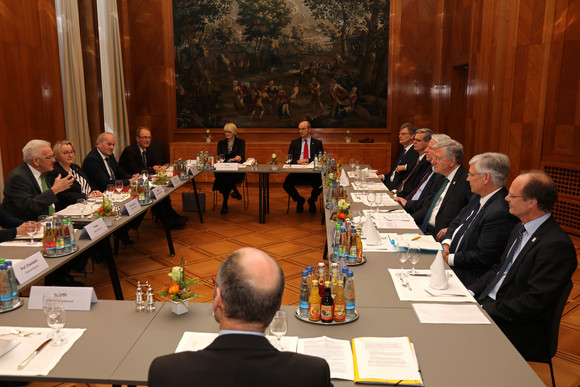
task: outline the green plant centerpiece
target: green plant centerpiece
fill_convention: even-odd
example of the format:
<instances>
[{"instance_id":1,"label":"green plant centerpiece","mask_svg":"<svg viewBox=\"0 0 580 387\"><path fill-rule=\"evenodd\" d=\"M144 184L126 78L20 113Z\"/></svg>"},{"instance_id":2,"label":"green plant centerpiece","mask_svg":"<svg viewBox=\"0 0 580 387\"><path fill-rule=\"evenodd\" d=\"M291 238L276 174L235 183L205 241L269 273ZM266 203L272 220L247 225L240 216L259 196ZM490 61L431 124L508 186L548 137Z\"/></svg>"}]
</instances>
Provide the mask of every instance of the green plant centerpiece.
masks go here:
<instances>
[{"instance_id":1,"label":"green plant centerpiece","mask_svg":"<svg viewBox=\"0 0 580 387\"><path fill-rule=\"evenodd\" d=\"M165 284L163 290L158 293L160 296L170 301L183 304L187 306L185 302L192 298L201 297L192 290L192 286L200 283L197 279L188 277L185 273L185 263L183 257L181 257L180 265L172 267L171 271L168 274L170 282Z\"/></svg>"}]
</instances>

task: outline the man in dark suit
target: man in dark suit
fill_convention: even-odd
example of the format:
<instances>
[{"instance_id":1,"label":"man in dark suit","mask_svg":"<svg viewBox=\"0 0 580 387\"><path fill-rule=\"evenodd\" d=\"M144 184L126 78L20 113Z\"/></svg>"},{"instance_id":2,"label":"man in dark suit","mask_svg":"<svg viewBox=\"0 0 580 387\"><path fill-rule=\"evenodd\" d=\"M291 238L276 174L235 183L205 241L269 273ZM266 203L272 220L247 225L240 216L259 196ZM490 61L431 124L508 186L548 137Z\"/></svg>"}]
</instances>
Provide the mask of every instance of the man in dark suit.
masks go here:
<instances>
[{"instance_id":1,"label":"man in dark suit","mask_svg":"<svg viewBox=\"0 0 580 387\"><path fill-rule=\"evenodd\" d=\"M506 197L509 207L510 213L522 220L514 228L499 262L469 287L482 306L524 358L529 361L543 360L547 355L547 332L555 307L577 266L577 260L575 248L569 237L551 216L551 211L557 199L557 191L553 180L542 171L530 171L519 175L513 182Z\"/></svg>"},{"instance_id":2,"label":"man in dark suit","mask_svg":"<svg viewBox=\"0 0 580 387\"><path fill-rule=\"evenodd\" d=\"M508 203L504 200L508 192L504 187L509 172L510 162L508 156L500 153L494 153L490 152L474 156L470 161L468 180L474 194L469 202L447 228L442 229L437 237L442 240L444 251L443 256L461 281L467 286L471 284L498 262L502 251L504 250L510 233L518 219L509 213Z\"/></svg>"},{"instance_id":3,"label":"man in dark suit","mask_svg":"<svg viewBox=\"0 0 580 387\"><path fill-rule=\"evenodd\" d=\"M469 201L472 194L467 180L467 170L461 166L463 155L463 146L455 140L438 142L431 147L432 157L432 163L434 166L434 172L441 174L445 177L439 189L431 201L412 215L418 225L424 233L431 235L436 236L441 229L447 227Z\"/></svg>"},{"instance_id":4,"label":"man in dark suit","mask_svg":"<svg viewBox=\"0 0 580 387\"><path fill-rule=\"evenodd\" d=\"M414 165L410 166L410 171L406 177L402 181L400 185L396 189L397 196L404 197L411 193L418 184L425 173L432 165L427 158L427 153L428 145L432 138L433 132L431 129L425 128L420 128L415 133L413 143L413 148L419 155Z\"/></svg>"},{"instance_id":5,"label":"man in dark suit","mask_svg":"<svg viewBox=\"0 0 580 387\"><path fill-rule=\"evenodd\" d=\"M115 136L111 133L103 132L97 137L96 148L90 151L83 161L82 168L89 179L91 186L100 191L105 192L109 184L114 184L116 180L122 180L124 185L128 185L137 180L136 176L132 176L121 168L117 162L113 153L115 148L116 140Z\"/></svg>"},{"instance_id":6,"label":"man in dark suit","mask_svg":"<svg viewBox=\"0 0 580 387\"><path fill-rule=\"evenodd\" d=\"M296 189L296 185L308 185L312 186L311 196L308 200L309 208L310 213L316 213L316 201L322 190L321 186L322 184L320 174L296 173L289 173L283 184L284 189L297 204L296 210L297 214L303 212L303 207L305 200ZM321 141L311 137L311 124L307 121L302 121L299 125L300 138L292 140L287 154L292 154L292 164L308 164L313 161L315 156L319 153L323 152L323 145Z\"/></svg>"},{"instance_id":7,"label":"man in dark suit","mask_svg":"<svg viewBox=\"0 0 580 387\"><path fill-rule=\"evenodd\" d=\"M74 180L72 176L68 175L64 177L60 176L56 177L53 184L49 186L46 177L46 172L52 171L55 159L49 142L42 140L30 140L22 150L24 162L10 172L6 180L4 191L4 209L21 220L37 220L40 215L48 215L54 213L54 205L58 200L56 195L72 186Z\"/></svg>"},{"instance_id":8,"label":"man in dark suit","mask_svg":"<svg viewBox=\"0 0 580 387\"><path fill-rule=\"evenodd\" d=\"M417 128L411 123L404 123L399 130L399 143L403 148L399 157L389 174L379 176L389 190L393 190L397 188L409 174L414 166L420 154L414 149L414 136Z\"/></svg>"},{"instance_id":9,"label":"man in dark suit","mask_svg":"<svg viewBox=\"0 0 580 387\"><path fill-rule=\"evenodd\" d=\"M420 209L427 203L429 203L437 192L444 177L439 174L434 172L434 167L432 163L432 156L431 147L438 142L451 140L450 136L443 134L433 134L429 142L425 151L425 159L429 164L425 171L410 193L405 196L397 194L397 196L393 199L402 205L406 212L412 215Z\"/></svg>"},{"instance_id":10,"label":"man in dark suit","mask_svg":"<svg viewBox=\"0 0 580 387\"><path fill-rule=\"evenodd\" d=\"M136 142L126 147L121 154L119 162L120 167L126 172L130 174L139 174L146 169L149 173L165 172L166 168L163 164L163 160L150 148L152 138L151 133L147 127L139 127L136 131ZM189 218L186 216L180 216L172 207L170 198L167 197L152 207L152 212L156 218L167 219L171 228L183 228Z\"/></svg>"},{"instance_id":11,"label":"man in dark suit","mask_svg":"<svg viewBox=\"0 0 580 387\"><path fill-rule=\"evenodd\" d=\"M26 230L25 222L19 219L14 217L5 211L0 207L0 227L3 229L0 229L0 242L10 241L14 239L17 235L27 235Z\"/></svg>"},{"instance_id":12,"label":"man in dark suit","mask_svg":"<svg viewBox=\"0 0 580 387\"><path fill-rule=\"evenodd\" d=\"M218 271L213 304L214 317L220 326L220 334L208 347L197 352L184 352L162 356L155 359L150 366L148 381L149 387L170 386L176 387L201 385L206 387L239 386L267 387L272 386L321 387L331 386L329 366L324 359L275 349L265 337L264 333L280 306L284 289L284 276L281 268L277 262L262 251L252 248L243 248L231 254L221 265Z\"/></svg>"}]
</instances>

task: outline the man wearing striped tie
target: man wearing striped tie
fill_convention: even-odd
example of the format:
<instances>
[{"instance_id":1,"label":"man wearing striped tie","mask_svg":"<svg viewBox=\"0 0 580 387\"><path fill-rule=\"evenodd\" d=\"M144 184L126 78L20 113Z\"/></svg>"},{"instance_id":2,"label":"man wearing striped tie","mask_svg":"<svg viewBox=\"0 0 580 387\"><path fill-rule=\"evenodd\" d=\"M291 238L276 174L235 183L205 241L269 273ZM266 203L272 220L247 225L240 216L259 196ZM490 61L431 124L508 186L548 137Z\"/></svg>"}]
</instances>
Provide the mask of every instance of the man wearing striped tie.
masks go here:
<instances>
[{"instance_id":1,"label":"man wearing striped tie","mask_svg":"<svg viewBox=\"0 0 580 387\"><path fill-rule=\"evenodd\" d=\"M57 177L52 185L47 182L46 173L53 170L53 165L55 161L50 143L43 140L35 139L28 142L22 150L24 162L10 172L7 178L4 189L4 199L3 206L8 212L22 220L37 220L40 215L49 215L55 211L54 206L58 201L57 194L70 188L74 180L71 175Z\"/></svg>"},{"instance_id":2,"label":"man wearing striped tie","mask_svg":"<svg viewBox=\"0 0 580 387\"><path fill-rule=\"evenodd\" d=\"M529 171L521 174L514 180L505 199L509 205L509 211L521 221L514 228L499 262L489 271L468 287L485 310L525 359L529 361L545 361L547 356L548 329L558 301L563 295L577 266L577 259L574 245L567 234L552 217L551 212L557 199L557 191L553 180L542 171Z\"/></svg>"}]
</instances>

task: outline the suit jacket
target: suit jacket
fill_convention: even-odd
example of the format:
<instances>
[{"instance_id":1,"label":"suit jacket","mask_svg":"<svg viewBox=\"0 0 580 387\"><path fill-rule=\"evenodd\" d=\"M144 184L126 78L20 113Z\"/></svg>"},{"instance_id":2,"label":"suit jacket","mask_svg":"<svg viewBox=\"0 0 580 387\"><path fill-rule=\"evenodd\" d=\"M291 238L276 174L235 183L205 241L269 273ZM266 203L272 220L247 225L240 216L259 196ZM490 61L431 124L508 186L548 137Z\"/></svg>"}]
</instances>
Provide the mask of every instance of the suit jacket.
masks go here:
<instances>
[{"instance_id":1,"label":"suit jacket","mask_svg":"<svg viewBox=\"0 0 580 387\"><path fill-rule=\"evenodd\" d=\"M245 141L236 137L233 144L231 152L228 152L227 139L220 140L217 144L217 154L224 154L226 162L229 162L230 159L234 158L239 155L242 159L241 162L245 162Z\"/></svg>"},{"instance_id":2,"label":"suit jacket","mask_svg":"<svg viewBox=\"0 0 580 387\"><path fill-rule=\"evenodd\" d=\"M85 200L86 196L82 191L80 183L75 180L70 188L57 194L58 202L55 206L55 210L59 211L72 204L76 204L78 199L84 198ZM57 162L55 162L53 171L47 173L47 183L51 186L59 175L62 177L66 177L69 173ZM86 179L90 186L90 181L79 165L75 164L71 164L71 169ZM93 189L92 185L90 189Z\"/></svg>"},{"instance_id":3,"label":"suit jacket","mask_svg":"<svg viewBox=\"0 0 580 387\"><path fill-rule=\"evenodd\" d=\"M21 225L23 221L19 219L14 217L0 207L0 226L5 229L0 230L0 242L11 241L16 237L17 233L17 227Z\"/></svg>"},{"instance_id":4,"label":"suit jacket","mask_svg":"<svg viewBox=\"0 0 580 387\"><path fill-rule=\"evenodd\" d=\"M484 302L482 306L527 361L538 361L546 357L546 326L550 320L556 303L577 267L577 260L575 248L568 235L562 230L553 217L549 217L529 239L515 260L498 291L495 301ZM512 232L499 263L468 287L478 297L493 279L505 260L508 253L515 240L520 223L518 223Z\"/></svg>"},{"instance_id":5,"label":"suit jacket","mask_svg":"<svg viewBox=\"0 0 580 387\"><path fill-rule=\"evenodd\" d=\"M86 156L81 167L89 179L90 186L103 192L106 191L108 184L114 184L115 181L111 179L106 167L105 162L96 148L95 148ZM129 185L129 180L132 175L124 171L118 164L113 154L110 158L113 171L116 179L123 180L123 185Z\"/></svg>"},{"instance_id":6,"label":"suit jacket","mask_svg":"<svg viewBox=\"0 0 580 387\"><path fill-rule=\"evenodd\" d=\"M300 154L302 149L302 144L303 138L298 138L291 141L289 148L288 153L292 155L292 164L296 164L300 158ZM323 146L322 141L316 139L311 137L309 152L309 162L313 161L315 156L322 152L323 152Z\"/></svg>"},{"instance_id":7,"label":"suit jacket","mask_svg":"<svg viewBox=\"0 0 580 387\"><path fill-rule=\"evenodd\" d=\"M391 190L396 189L407 176L411 171L417 160L419 156L418 152L412 146L403 156L399 161L394 167L390 173L384 177L384 183L390 191ZM403 171L399 172L395 172L395 168L400 165L406 165L407 169ZM391 182L390 178L393 173L395 175L392 182Z\"/></svg>"},{"instance_id":8,"label":"suit jacket","mask_svg":"<svg viewBox=\"0 0 580 387\"><path fill-rule=\"evenodd\" d=\"M49 189L42 193L40 188L30 169L26 163L22 163L10 172L6 180L4 191L4 207L10 214L23 220L37 220L40 215L48 215L50 205L57 203L57 196ZM53 185L49 183L47 178L47 184L49 188Z\"/></svg>"},{"instance_id":9,"label":"suit jacket","mask_svg":"<svg viewBox=\"0 0 580 387\"><path fill-rule=\"evenodd\" d=\"M430 204L432 199L435 195L439 189L443 181L444 177L443 175L433 172L432 175L427 182L421 194L417 200L411 200L410 196L406 197L408 200L404 207L406 212L412 215L419 210L428 203ZM422 180L424 176L422 176L420 181Z\"/></svg>"},{"instance_id":10,"label":"suit jacket","mask_svg":"<svg viewBox=\"0 0 580 387\"><path fill-rule=\"evenodd\" d=\"M492 195L479 211L465 232L458 248L454 254L454 264L452 268L462 282L467 286L474 282L482 275L491 269L493 265L497 263L506 245L510 232L519 219L510 214L508 204L504 199L508 192L503 186L499 191ZM467 218L479 203L481 196L474 193L469 203L451 223L443 239L451 239L455 231Z\"/></svg>"},{"instance_id":11,"label":"suit jacket","mask_svg":"<svg viewBox=\"0 0 580 387\"><path fill-rule=\"evenodd\" d=\"M435 227L427 226L427 234L436 235L439 230L448 226L452 221L469 201L472 195L470 186L466 179L468 172L463 166L459 166L452 180L449 184L448 188L435 219ZM412 215L418 225L421 225L428 210L431 204L432 200L423 204L423 207ZM444 182L442 181L436 193Z\"/></svg>"},{"instance_id":12,"label":"suit jacket","mask_svg":"<svg viewBox=\"0 0 580 387\"><path fill-rule=\"evenodd\" d=\"M165 164L164 162L151 146L146 151L147 165L144 164L140 149L137 143L133 143L125 148L122 153L119 160L119 166L126 172L130 174L135 174L140 173L144 170L148 170L150 172L154 172L153 166Z\"/></svg>"},{"instance_id":13,"label":"suit jacket","mask_svg":"<svg viewBox=\"0 0 580 387\"><path fill-rule=\"evenodd\" d=\"M295 353L278 351L271 345L265 337L241 334L228 334L217 337L206 349L195 352L184 352L167 355L156 358L152 363L149 370L148 383L149 387L164 387L168 386L177 387L184 386L225 387L247 386L258 387L283 386L310 387L322 387L331 386L329 366L324 359Z\"/></svg>"},{"instance_id":14,"label":"suit jacket","mask_svg":"<svg viewBox=\"0 0 580 387\"><path fill-rule=\"evenodd\" d=\"M411 170L406 178L401 180L401 184L407 179L403 188L401 191L397 192L397 197L405 197L411 193L416 187L419 184L427 170L433 166L425 157L423 157L415 169L411 165Z\"/></svg>"}]
</instances>

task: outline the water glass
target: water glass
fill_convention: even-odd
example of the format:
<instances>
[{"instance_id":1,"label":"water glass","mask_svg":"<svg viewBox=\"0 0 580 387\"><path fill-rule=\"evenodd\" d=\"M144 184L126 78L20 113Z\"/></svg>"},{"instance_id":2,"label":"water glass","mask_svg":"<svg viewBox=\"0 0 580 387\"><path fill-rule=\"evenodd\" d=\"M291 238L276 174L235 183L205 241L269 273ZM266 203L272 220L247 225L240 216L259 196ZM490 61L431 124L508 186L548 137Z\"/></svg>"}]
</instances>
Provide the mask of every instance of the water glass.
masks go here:
<instances>
[{"instance_id":1,"label":"water glass","mask_svg":"<svg viewBox=\"0 0 580 387\"><path fill-rule=\"evenodd\" d=\"M416 273L415 266L418 262L420 258L420 254L421 254L420 248L413 246L412 245L409 249L409 261L411 262L412 266L411 275L415 275Z\"/></svg>"},{"instance_id":2,"label":"water glass","mask_svg":"<svg viewBox=\"0 0 580 387\"><path fill-rule=\"evenodd\" d=\"M401 264L401 269L399 273L397 273L397 276L402 278L407 276L408 275L404 270L404 264L409 258L409 243L407 242L399 242L397 252L399 260Z\"/></svg>"},{"instance_id":3,"label":"water glass","mask_svg":"<svg viewBox=\"0 0 580 387\"><path fill-rule=\"evenodd\" d=\"M276 348L282 351L281 339L287 332L287 319L285 311L277 311L270 325L270 333L274 335L277 339L277 343Z\"/></svg>"},{"instance_id":4,"label":"water glass","mask_svg":"<svg viewBox=\"0 0 580 387\"><path fill-rule=\"evenodd\" d=\"M25 229L27 234L30 238L30 242L27 244L32 245L34 244L34 240L33 236L35 235L38 230L38 226L37 222L33 221L27 221L25 224Z\"/></svg>"},{"instance_id":5,"label":"water glass","mask_svg":"<svg viewBox=\"0 0 580 387\"><path fill-rule=\"evenodd\" d=\"M287 165L291 164L293 158L292 154L287 154L285 161Z\"/></svg>"},{"instance_id":6,"label":"water glass","mask_svg":"<svg viewBox=\"0 0 580 387\"><path fill-rule=\"evenodd\" d=\"M54 330L49 334L49 338L53 339L50 345L59 346L65 343L66 339L62 337L60 330L64 327L66 314L64 308L60 294L56 293L51 294L47 293L43 295L43 309L47 319L48 326Z\"/></svg>"}]
</instances>

